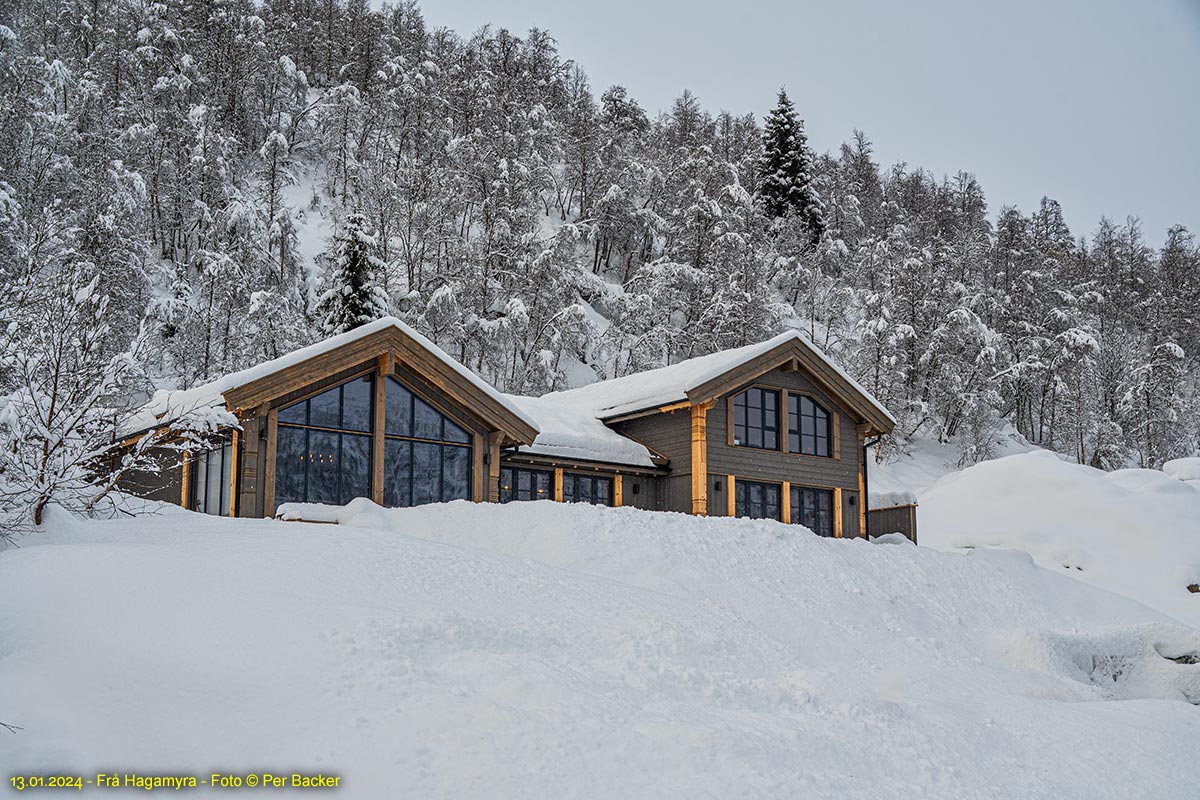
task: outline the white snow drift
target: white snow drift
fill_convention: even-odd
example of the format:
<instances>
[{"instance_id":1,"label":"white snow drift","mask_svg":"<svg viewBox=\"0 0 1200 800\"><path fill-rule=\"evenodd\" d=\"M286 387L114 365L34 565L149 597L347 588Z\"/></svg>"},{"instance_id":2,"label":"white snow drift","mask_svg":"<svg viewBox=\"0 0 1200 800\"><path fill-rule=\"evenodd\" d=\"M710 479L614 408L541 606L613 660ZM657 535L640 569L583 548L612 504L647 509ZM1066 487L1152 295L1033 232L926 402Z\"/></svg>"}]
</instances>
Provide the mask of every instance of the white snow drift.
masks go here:
<instances>
[{"instance_id":1,"label":"white snow drift","mask_svg":"<svg viewBox=\"0 0 1200 800\"><path fill-rule=\"evenodd\" d=\"M360 501L332 513L343 525L219 519L182 512L86 525L56 518L49 536L0 553L0 718L26 729L0 740L7 770L299 771L341 774L345 797L536 797L1073 798L1183 796L1200 782L1200 644L1200 634L1135 603L1042 569L1020 554L979 550L963 556L903 545L820 539L790 525L547 503L476 505L463 502L393 512Z\"/></svg>"},{"instance_id":2,"label":"white snow drift","mask_svg":"<svg viewBox=\"0 0 1200 800\"><path fill-rule=\"evenodd\" d=\"M937 549L1010 548L1028 552L1039 564L1142 602L1196 627L1200 627L1200 594L1189 592L1187 586L1200 583L1200 487L1181 478L1188 475L1185 462L1168 470L1126 469L1109 473L1067 462L1047 451L1040 450L986 462L947 476L919 496L919 542Z\"/></svg>"}]
</instances>

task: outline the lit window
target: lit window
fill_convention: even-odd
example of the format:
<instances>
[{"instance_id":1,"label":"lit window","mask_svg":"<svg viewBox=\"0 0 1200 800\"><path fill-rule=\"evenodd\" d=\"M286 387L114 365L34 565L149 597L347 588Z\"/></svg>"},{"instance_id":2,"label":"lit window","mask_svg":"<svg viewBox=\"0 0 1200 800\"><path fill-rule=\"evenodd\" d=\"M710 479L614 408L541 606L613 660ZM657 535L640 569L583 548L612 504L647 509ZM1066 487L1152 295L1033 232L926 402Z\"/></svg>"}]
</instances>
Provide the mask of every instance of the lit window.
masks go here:
<instances>
[{"instance_id":1,"label":"lit window","mask_svg":"<svg viewBox=\"0 0 1200 800\"><path fill-rule=\"evenodd\" d=\"M503 467L500 472L500 502L525 501L553 499L551 489L552 473L548 471L527 469L512 467Z\"/></svg>"}]
</instances>

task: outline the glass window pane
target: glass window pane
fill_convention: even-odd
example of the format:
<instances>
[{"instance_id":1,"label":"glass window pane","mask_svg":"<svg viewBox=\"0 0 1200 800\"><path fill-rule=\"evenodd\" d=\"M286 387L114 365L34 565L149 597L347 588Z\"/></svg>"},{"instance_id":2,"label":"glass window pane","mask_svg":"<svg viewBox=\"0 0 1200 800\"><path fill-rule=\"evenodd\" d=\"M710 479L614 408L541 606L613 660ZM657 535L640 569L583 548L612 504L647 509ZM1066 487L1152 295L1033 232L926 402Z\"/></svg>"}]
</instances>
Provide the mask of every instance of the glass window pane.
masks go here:
<instances>
[{"instance_id":1,"label":"glass window pane","mask_svg":"<svg viewBox=\"0 0 1200 800\"><path fill-rule=\"evenodd\" d=\"M306 501L315 503L340 504L338 465L339 434L325 431L310 430L308 444L308 477Z\"/></svg>"},{"instance_id":2,"label":"glass window pane","mask_svg":"<svg viewBox=\"0 0 1200 800\"><path fill-rule=\"evenodd\" d=\"M278 413L278 422L303 425L307 423L307 415L308 405L307 401L302 401L280 410Z\"/></svg>"},{"instance_id":3,"label":"glass window pane","mask_svg":"<svg viewBox=\"0 0 1200 800\"><path fill-rule=\"evenodd\" d=\"M411 435L412 394L401 384L393 378L388 377L386 386L385 415L385 432L392 435L407 436Z\"/></svg>"},{"instance_id":4,"label":"glass window pane","mask_svg":"<svg viewBox=\"0 0 1200 800\"><path fill-rule=\"evenodd\" d=\"M434 444L413 442L413 506L420 505L439 501L441 493L441 448Z\"/></svg>"},{"instance_id":5,"label":"glass window pane","mask_svg":"<svg viewBox=\"0 0 1200 800\"><path fill-rule=\"evenodd\" d=\"M419 398L414 397L414 420L412 437L425 439L442 440L442 415Z\"/></svg>"},{"instance_id":6,"label":"glass window pane","mask_svg":"<svg viewBox=\"0 0 1200 800\"><path fill-rule=\"evenodd\" d=\"M443 441L463 443L465 444L470 443L469 433L448 418L444 418L444 430Z\"/></svg>"},{"instance_id":7,"label":"glass window pane","mask_svg":"<svg viewBox=\"0 0 1200 800\"><path fill-rule=\"evenodd\" d=\"M227 445L220 450L209 453L210 486L209 491L210 501L206 513L221 515L227 514L227 501L229 494L230 471L232 456L231 447Z\"/></svg>"},{"instance_id":8,"label":"glass window pane","mask_svg":"<svg viewBox=\"0 0 1200 800\"><path fill-rule=\"evenodd\" d=\"M371 453L371 438L367 436L348 434L341 434L341 459L338 469L340 476L340 503L345 504L358 497L370 497Z\"/></svg>"},{"instance_id":9,"label":"glass window pane","mask_svg":"<svg viewBox=\"0 0 1200 800\"><path fill-rule=\"evenodd\" d=\"M443 480L442 501L448 501L458 499L470 499L470 449L464 447L442 446L443 466Z\"/></svg>"},{"instance_id":10,"label":"glass window pane","mask_svg":"<svg viewBox=\"0 0 1200 800\"><path fill-rule=\"evenodd\" d=\"M535 472L536 482L536 491L533 499L552 499L551 485L551 472Z\"/></svg>"},{"instance_id":11,"label":"glass window pane","mask_svg":"<svg viewBox=\"0 0 1200 800\"><path fill-rule=\"evenodd\" d=\"M387 439L384 446L384 505L390 507L408 507L412 505L410 480L412 472L411 465L411 453L412 443L407 441Z\"/></svg>"},{"instance_id":12,"label":"glass window pane","mask_svg":"<svg viewBox=\"0 0 1200 800\"><path fill-rule=\"evenodd\" d=\"M306 471L308 466L306 434L305 429L278 427L275 499L277 504L292 502L303 502L305 498Z\"/></svg>"},{"instance_id":13,"label":"glass window pane","mask_svg":"<svg viewBox=\"0 0 1200 800\"><path fill-rule=\"evenodd\" d=\"M608 506L611 502L611 489L612 483L611 479L597 479L595 486L595 503Z\"/></svg>"},{"instance_id":14,"label":"glass window pane","mask_svg":"<svg viewBox=\"0 0 1200 800\"><path fill-rule=\"evenodd\" d=\"M346 430L368 432L372 431L372 380L369 376L343 385L343 401L341 427Z\"/></svg>"},{"instance_id":15,"label":"glass window pane","mask_svg":"<svg viewBox=\"0 0 1200 800\"><path fill-rule=\"evenodd\" d=\"M194 458L190 467L195 472L195 483L193 499L194 510L202 513L206 512L208 479L207 462L207 453L202 453Z\"/></svg>"},{"instance_id":16,"label":"glass window pane","mask_svg":"<svg viewBox=\"0 0 1200 800\"><path fill-rule=\"evenodd\" d=\"M529 471L523 470L515 470L516 487L515 496L517 500L528 500L532 499L533 492L532 488L533 476Z\"/></svg>"},{"instance_id":17,"label":"glass window pane","mask_svg":"<svg viewBox=\"0 0 1200 800\"><path fill-rule=\"evenodd\" d=\"M309 425L332 428L337 428L340 424L340 387L336 387L309 399Z\"/></svg>"},{"instance_id":18,"label":"glass window pane","mask_svg":"<svg viewBox=\"0 0 1200 800\"><path fill-rule=\"evenodd\" d=\"M500 502L505 503L513 500L513 472L511 468L506 467L501 469L500 476Z\"/></svg>"}]
</instances>

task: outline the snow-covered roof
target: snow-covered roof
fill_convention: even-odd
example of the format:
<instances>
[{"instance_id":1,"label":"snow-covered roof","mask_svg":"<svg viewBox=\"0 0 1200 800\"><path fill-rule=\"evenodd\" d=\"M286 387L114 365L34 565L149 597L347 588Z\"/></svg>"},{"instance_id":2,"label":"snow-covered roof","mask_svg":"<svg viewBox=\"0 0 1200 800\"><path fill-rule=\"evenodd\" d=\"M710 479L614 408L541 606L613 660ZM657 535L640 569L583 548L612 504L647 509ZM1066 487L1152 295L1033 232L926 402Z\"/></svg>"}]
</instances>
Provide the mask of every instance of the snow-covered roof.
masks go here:
<instances>
[{"instance_id":1,"label":"snow-covered roof","mask_svg":"<svg viewBox=\"0 0 1200 800\"><path fill-rule=\"evenodd\" d=\"M539 432L532 446L521 446L519 452L542 456L585 460L644 467L655 467L650 451L645 446L622 435L608 427L585 405L552 396L545 397L509 396L510 400L536 420Z\"/></svg>"},{"instance_id":2,"label":"snow-covered roof","mask_svg":"<svg viewBox=\"0 0 1200 800\"><path fill-rule=\"evenodd\" d=\"M122 435L131 435L165 423L204 413L209 409L225 406L225 393L360 339L390 328L397 329L516 417L535 429L538 424L507 395L503 394L448 354L430 340L396 317L384 317L342 334L334 336L241 371L228 374L209 383L184 390L159 390L151 400L128 419L122 427Z\"/></svg>"},{"instance_id":3,"label":"snow-covered roof","mask_svg":"<svg viewBox=\"0 0 1200 800\"><path fill-rule=\"evenodd\" d=\"M894 423L895 419L879 401L798 331L790 330L765 341L690 359L672 365L599 382L575 389L551 393L542 397L543 401L567 404L603 420L688 400L689 392L789 342L796 342L834 371L877 411Z\"/></svg>"}]
</instances>

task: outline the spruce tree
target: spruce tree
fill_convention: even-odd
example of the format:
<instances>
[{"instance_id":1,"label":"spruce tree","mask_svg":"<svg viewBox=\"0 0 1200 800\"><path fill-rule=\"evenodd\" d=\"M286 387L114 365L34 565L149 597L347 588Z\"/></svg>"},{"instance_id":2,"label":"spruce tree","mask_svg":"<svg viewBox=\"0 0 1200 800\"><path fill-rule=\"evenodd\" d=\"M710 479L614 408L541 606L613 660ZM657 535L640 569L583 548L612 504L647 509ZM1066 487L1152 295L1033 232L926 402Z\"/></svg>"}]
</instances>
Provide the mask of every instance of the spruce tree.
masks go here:
<instances>
[{"instance_id":1,"label":"spruce tree","mask_svg":"<svg viewBox=\"0 0 1200 800\"><path fill-rule=\"evenodd\" d=\"M759 195L768 215L774 219L794 215L806 225L815 244L825 230L822 202L813 184L814 158L808 146L802 120L798 119L794 107L785 91L781 87L776 108L767 116L763 137L763 154L760 169Z\"/></svg>"},{"instance_id":2,"label":"spruce tree","mask_svg":"<svg viewBox=\"0 0 1200 800\"><path fill-rule=\"evenodd\" d=\"M364 216L356 211L348 215L345 228L337 239L336 256L332 269L327 278L327 286L318 303L318 311L323 321L323 332L327 335L339 334L380 318L388 313L388 299L386 293L375 282L376 271L383 266L370 252L376 241L366 230Z\"/></svg>"}]
</instances>

